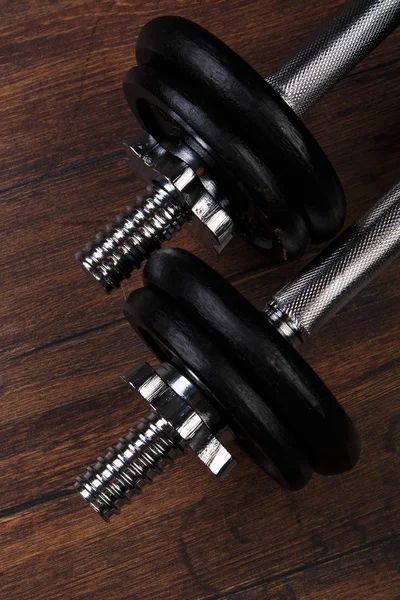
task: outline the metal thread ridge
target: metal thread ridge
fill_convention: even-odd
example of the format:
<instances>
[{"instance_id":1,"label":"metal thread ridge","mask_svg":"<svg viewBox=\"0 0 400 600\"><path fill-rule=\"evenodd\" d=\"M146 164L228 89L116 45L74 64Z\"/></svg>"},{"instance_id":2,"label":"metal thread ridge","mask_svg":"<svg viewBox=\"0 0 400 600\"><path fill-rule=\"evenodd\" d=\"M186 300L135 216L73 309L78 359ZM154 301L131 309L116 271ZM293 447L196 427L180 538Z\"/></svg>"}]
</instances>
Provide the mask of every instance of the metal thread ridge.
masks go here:
<instances>
[{"instance_id":1,"label":"metal thread ridge","mask_svg":"<svg viewBox=\"0 0 400 600\"><path fill-rule=\"evenodd\" d=\"M143 197L139 197L137 204L133 207L128 207L127 212L119 216L114 224L109 225L104 232L97 234L95 242L88 244L83 252L79 252L76 257L83 267L87 271L101 284L106 291L110 291L118 287L124 279L129 277L132 271L139 268L142 262L165 241L170 239L173 232L180 230L183 223L190 220L189 212L183 200L173 196L163 189L153 184L147 188L148 194Z\"/></svg>"},{"instance_id":2,"label":"metal thread ridge","mask_svg":"<svg viewBox=\"0 0 400 600\"><path fill-rule=\"evenodd\" d=\"M179 441L165 420L152 411L147 417L142 419L138 427L131 428L126 436L118 441L115 447L109 449L105 457L99 457L95 465L88 468L84 476L76 479L75 487L82 496L103 519L108 521L113 514L119 514L122 505L130 502L132 494L140 493L146 483L151 483L155 476L163 473L163 469L174 461L177 456L183 452Z\"/></svg>"}]
</instances>

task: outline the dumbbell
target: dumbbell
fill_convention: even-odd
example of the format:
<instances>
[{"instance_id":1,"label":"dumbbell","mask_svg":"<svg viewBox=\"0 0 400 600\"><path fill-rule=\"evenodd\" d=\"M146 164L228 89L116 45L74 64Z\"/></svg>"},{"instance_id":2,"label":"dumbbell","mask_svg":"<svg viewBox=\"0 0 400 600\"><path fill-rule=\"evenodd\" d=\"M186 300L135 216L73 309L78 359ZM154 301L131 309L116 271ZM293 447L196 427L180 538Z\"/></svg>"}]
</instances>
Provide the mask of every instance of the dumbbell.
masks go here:
<instances>
[{"instance_id":1,"label":"dumbbell","mask_svg":"<svg viewBox=\"0 0 400 600\"><path fill-rule=\"evenodd\" d=\"M258 311L222 277L198 258L183 250L163 249L153 253L143 271L144 287L131 293L125 304L124 313L127 320L162 362L157 369L143 362L123 378L152 410L149 414L76 482L76 489L106 521L180 454L185 451L193 452L216 478L223 479L236 463L228 448L234 437L262 469L284 487L295 490L305 486L314 471L324 475L331 475L351 469L357 462L360 451L359 437L350 419L331 392L296 350L297 345L307 340L323 324L390 263L400 252L400 182L370 210L343 233L305 268L303 272L274 295L262 312Z\"/></svg>"},{"instance_id":2,"label":"dumbbell","mask_svg":"<svg viewBox=\"0 0 400 600\"><path fill-rule=\"evenodd\" d=\"M148 134L126 146L129 161L135 172L149 184L145 195L91 244L77 255L79 262L108 292L115 288L156 249L186 222L191 222L194 231L206 245L220 252L231 239L234 228L261 250L277 260L288 260L303 254L309 243L328 240L338 232L344 222L345 200L340 183L331 164L300 118L316 101L384 39L400 22L400 0L350 0L341 7L325 25L265 80L225 44L197 24L179 17L159 17L147 23L142 30L136 44L137 67L130 70L124 80L124 92L132 111Z\"/></svg>"}]
</instances>

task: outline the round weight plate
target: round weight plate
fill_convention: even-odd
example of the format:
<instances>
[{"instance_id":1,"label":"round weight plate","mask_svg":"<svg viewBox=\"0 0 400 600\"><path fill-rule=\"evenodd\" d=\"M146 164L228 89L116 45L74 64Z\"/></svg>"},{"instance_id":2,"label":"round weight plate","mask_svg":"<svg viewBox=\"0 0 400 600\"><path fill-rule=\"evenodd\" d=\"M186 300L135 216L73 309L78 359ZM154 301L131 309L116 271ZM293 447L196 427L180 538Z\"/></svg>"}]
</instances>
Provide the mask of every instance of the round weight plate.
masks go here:
<instances>
[{"instance_id":1,"label":"round weight plate","mask_svg":"<svg viewBox=\"0 0 400 600\"><path fill-rule=\"evenodd\" d=\"M131 293L124 306L124 313L127 320L162 361L170 361L176 364L189 379L195 377L195 382L205 396L215 405L222 417L235 433L239 441L251 455L259 466L282 485L291 489L299 489L307 483L312 474L312 470L301 450L291 435L271 410L265 397L260 396L230 363L216 343L163 292L146 288L142 288Z\"/></svg>"},{"instance_id":2,"label":"round weight plate","mask_svg":"<svg viewBox=\"0 0 400 600\"><path fill-rule=\"evenodd\" d=\"M129 104L145 128L157 138L174 135L183 136L189 143L192 138L204 151L203 158L211 157L211 168L217 168L219 176L232 187L232 180L238 185L230 210L237 227L257 245L266 249L271 249L282 258L290 258L305 251L309 234L314 242L327 239L336 233L343 223L345 206L342 190L333 168L317 143L296 115L271 87L243 60L214 36L196 24L178 17L161 17L150 22L142 30L137 43L137 56L139 67L130 71L125 78L124 88Z\"/></svg>"},{"instance_id":3,"label":"round weight plate","mask_svg":"<svg viewBox=\"0 0 400 600\"><path fill-rule=\"evenodd\" d=\"M146 265L143 276L145 285L165 292L194 321L215 340L241 375L262 397L267 399L268 405L291 433L307 455L312 467L321 474L335 474L352 468L358 459L360 451L359 437L349 417L333 395L313 370L298 353L274 328L263 314L257 310L219 274L198 258L181 249L164 249L153 253Z\"/></svg>"}]
</instances>

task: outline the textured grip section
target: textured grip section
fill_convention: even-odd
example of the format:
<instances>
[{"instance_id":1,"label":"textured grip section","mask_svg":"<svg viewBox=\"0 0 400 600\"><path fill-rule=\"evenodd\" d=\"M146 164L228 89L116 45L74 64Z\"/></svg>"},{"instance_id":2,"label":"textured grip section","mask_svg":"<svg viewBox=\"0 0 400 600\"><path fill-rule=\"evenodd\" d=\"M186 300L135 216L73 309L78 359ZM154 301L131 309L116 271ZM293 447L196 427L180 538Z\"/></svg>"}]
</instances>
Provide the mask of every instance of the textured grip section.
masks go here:
<instances>
[{"instance_id":1,"label":"textured grip section","mask_svg":"<svg viewBox=\"0 0 400 600\"><path fill-rule=\"evenodd\" d=\"M300 275L277 293L270 304L289 318L297 330L311 334L323 324L365 286L396 257L400 254L400 182L369 211L352 225L310 263Z\"/></svg>"},{"instance_id":2,"label":"textured grip section","mask_svg":"<svg viewBox=\"0 0 400 600\"><path fill-rule=\"evenodd\" d=\"M350 0L337 11L314 36L307 40L300 50L281 65L266 79L300 117L358 63L365 57L400 24L400 0Z\"/></svg>"}]
</instances>

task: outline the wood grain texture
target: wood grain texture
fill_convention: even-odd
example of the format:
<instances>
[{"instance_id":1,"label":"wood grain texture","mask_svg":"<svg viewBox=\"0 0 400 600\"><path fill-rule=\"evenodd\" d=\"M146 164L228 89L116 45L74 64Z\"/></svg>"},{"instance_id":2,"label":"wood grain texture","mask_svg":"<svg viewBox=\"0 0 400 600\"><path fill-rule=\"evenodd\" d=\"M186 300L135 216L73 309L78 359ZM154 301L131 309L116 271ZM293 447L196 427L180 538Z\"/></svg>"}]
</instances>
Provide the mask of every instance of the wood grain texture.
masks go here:
<instances>
[{"instance_id":1,"label":"wood grain texture","mask_svg":"<svg viewBox=\"0 0 400 600\"><path fill-rule=\"evenodd\" d=\"M295 494L285 493L269 480L235 447L239 465L223 486L214 481L188 456L107 526L86 509L71 487L72 479L142 416L144 412L118 377L135 363L153 358L123 320L121 308L124 293L141 285L139 272L120 291L108 298L81 273L72 255L141 191L141 185L126 168L120 143L139 131L120 92L123 74L132 66L135 40L141 26L154 15L177 14L196 20L219 36L264 74L341 1L240 0L151 0L145 3L134 0L3 0L2 9L0 70L3 84L0 94L2 160L0 166L1 235L1 326L0 501L1 554L0 597L9 600L62 599L137 600L182 599L393 600L399 597L399 482L398 454L400 376L399 269L395 263L301 351L346 407L362 434L363 454L355 471L335 478L314 477L307 488ZM307 124L323 146L341 177L348 199L348 223L353 220L400 178L400 124L398 101L400 90L399 34L394 33L307 115ZM195 252L226 276L258 307L310 258L284 266L272 265L238 238L220 259L210 255L184 230L172 242Z\"/></svg>"}]
</instances>

